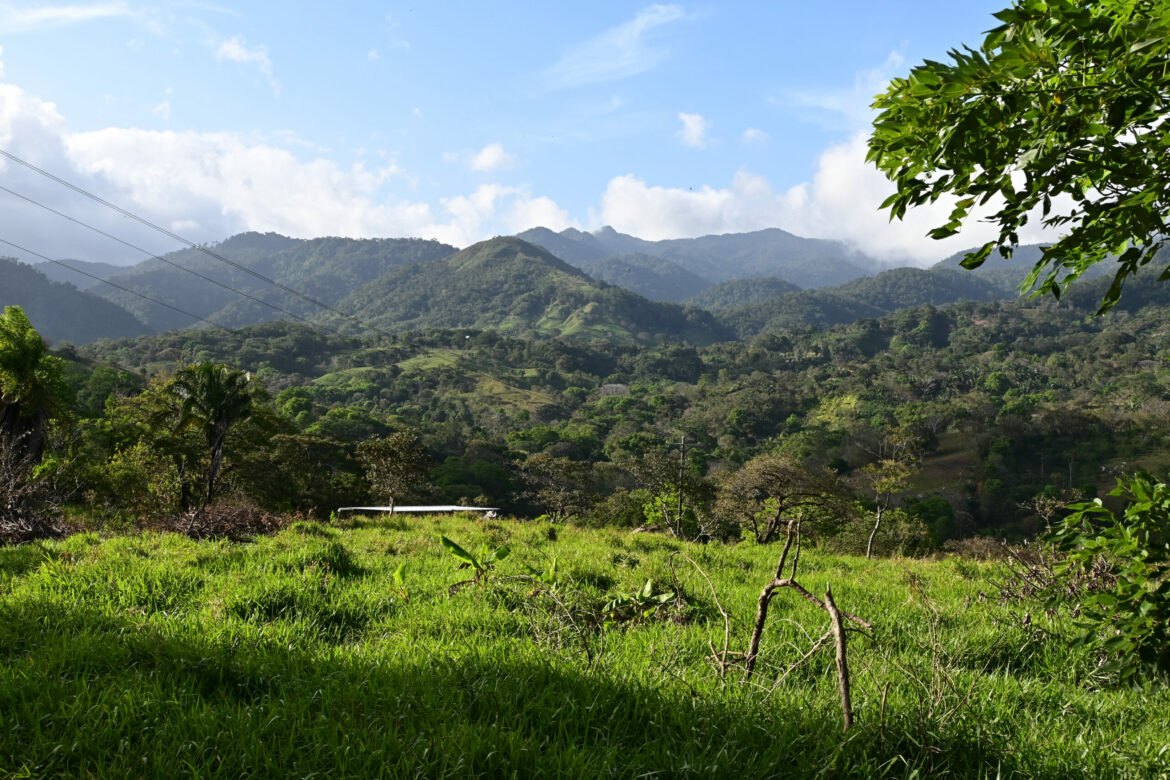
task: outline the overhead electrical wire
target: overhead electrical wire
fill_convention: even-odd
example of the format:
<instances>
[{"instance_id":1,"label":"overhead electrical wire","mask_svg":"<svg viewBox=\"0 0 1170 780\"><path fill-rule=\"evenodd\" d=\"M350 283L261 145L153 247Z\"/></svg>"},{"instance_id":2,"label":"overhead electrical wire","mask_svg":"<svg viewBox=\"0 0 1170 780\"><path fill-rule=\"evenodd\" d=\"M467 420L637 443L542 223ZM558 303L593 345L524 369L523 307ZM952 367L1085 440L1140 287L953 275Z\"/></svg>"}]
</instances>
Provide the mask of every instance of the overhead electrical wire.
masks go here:
<instances>
[{"instance_id":1,"label":"overhead electrical wire","mask_svg":"<svg viewBox=\"0 0 1170 780\"><path fill-rule=\"evenodd\" d=\"M340 316L358 323L385 336L393 335L363 319L341 311L330 305L227 258L203 245L198 244L74 184L19 157L4 149L0 149L1 156L47 178L116 212L187 246L303 300Z\"/></svg>"},{"instance_id":2,"label":"overhead electrical wire","mask_svg":"<svg viewBox=\"0 0 1170 780\"><path fill-rule=\"evenodd\" d=\"M71 266L59 260L54 259L5 239L0 238L0 242L30 255L55 264L151 302L191 318L219 328L227 327L149 296Z\"/></svg>"},{"instance_id":3,"label":"overhead electrical wire","mask_svg":"<svg viewBox=\"0 0 1170 780\"><path fill-rule=\"evenodd\" d=\"M0 156L14 162L166 236L301 299L359 324L388 338L395 338L393 334L357 316L348 314L210 250L185 238L26 161L1 148ZM7 188L0 186L2 190L134 249L258 302L312 325L339 335L345 335L336 329L307 320L239 290L167 260ZM184 315L216 327L230 328L82 270L0 238L0 242L27 253ZM492 379L512 389L526 392L499 378L478 370L470 370L473 374ZM546 394L528 390L531 394L553 401Z\"/></svg>"},{"instance_id":4,"label":"overhead electrical wire","mask_svg":"<svg viewBox=\"0 0 1170 780\"><path fill-rule=\"evenodd\" d=\"M6 187L0 185L0 190L121 244L213 284L300 321L309 323L308 319L255 296L165 258L102 230L96 227ZM341 334L335 329L315 322L310 324L336 334ZM68 266L63 266L80 273L85 273Z\"/></svg>"}]
</instances>

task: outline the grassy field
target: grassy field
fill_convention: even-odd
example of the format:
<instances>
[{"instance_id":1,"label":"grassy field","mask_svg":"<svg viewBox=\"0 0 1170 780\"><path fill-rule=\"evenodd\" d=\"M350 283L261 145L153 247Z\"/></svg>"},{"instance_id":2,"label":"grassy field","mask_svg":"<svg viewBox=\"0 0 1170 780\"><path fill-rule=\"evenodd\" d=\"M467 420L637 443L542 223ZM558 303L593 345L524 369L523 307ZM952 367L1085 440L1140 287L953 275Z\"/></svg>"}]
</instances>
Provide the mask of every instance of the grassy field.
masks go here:
<instances>
[{"instance_id":1,"label":"grassy field","mask_svg":"<svg viewBox=\"0 0 1170 780\"><path fill-rule=\"evenodd\" d=\"M735 668L722 681L708 656L725 641L719 603L731 615L731 650L744 650L760 588L775 567L776 547L681 544L654 536L451 517L358 519L338 528L303 522L254 543L196 542L176 535L76 536L57 542L0 549L0 775L20 777L731 777L1170 777L1170 695L1165 688L1113 689L1094 679L1095 659L1071 652L1045 616L991 599L996 567L962 560L868 560L803 551L800 578L817 595L831 585L838 605L874 623L873 637L854 632L849 643L857 725L843 737L831 645L799 662L828 626L825 614L788 591L776 595L755 680L747 685ZM512 548L486 583L448 589L470 575L438 542L441 533L476 551L481 543ZM631 605L648 579L654 592L679 594L647 617ZM536 582L524 566L547 572L557 560L556 588Z\"/></svg>"}]
</instances>

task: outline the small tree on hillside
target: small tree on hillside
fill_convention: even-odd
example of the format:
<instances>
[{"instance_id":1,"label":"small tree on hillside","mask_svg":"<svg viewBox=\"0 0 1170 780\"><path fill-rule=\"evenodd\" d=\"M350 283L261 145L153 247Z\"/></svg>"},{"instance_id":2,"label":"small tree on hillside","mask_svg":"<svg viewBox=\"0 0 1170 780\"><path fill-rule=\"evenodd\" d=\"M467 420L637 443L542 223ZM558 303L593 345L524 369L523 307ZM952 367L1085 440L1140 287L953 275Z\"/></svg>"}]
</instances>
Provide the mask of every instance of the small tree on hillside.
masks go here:
<instances>
[{"instance_id":1,"label":"small tree on hillside","mask_svg":"<svg viewBox=\"0 0 1170 780\"><path fill-rule=\"evenodd\" d=\"M392 511L396 502L413 495L420 494L427 482L429 471L433 462L415 431L403 431L369 439L360 443L357 448L358 460L362 463L373 497L387 501Z\"/></svg>"},{"instance_id":2,"label":"small tree on hillside","mask_svg":"<svg viewBox=\"0 0 1170 780\"><path fill-rule=\"evenodd\" d=\"M901 426L883 435L872 454L878 458L861 469L861 478L874 500L874 524L867 540L866 557L871 558L875 539L885 517L899 493L905 490L911 478L920 468L922 443L920 438L907 427Z\"/></svg>"},{"instance_id":3,"label":"small tree on hillside","mask_svg":"<svg viewBox=\"0 0 1170 780\"><path fill-rule=\"evenodd\" d=\"M709 480L702 476L707 463L704 453L683 443L675 443L679 450L678 454L663 450L647 450L638 457L623 458L619 464L632 475L641 487L649 491L652 497L644 508L646 518L654 522L661 522L672 535L679 538L701 537L706 531L701 525L700 518L713 497L713 489Z\"/></svg>"},{"instance_id":4,"label":"small tree on hillside","mask_svg":"<svg viewBox=\"0 0 1170 780\"><path fill-rule=\"evenodd\" d=\"M562 522L572 516L584 513L597 499L590 490L594 471L589 463L538 453L528 456L519 466L520 477L525 486L523 496L536 502L550 517L554 522Z\"/></svg>"},{"instance_id":5,"label":"small tree on hillside","mask_svg":"<svg viewBox=\"0 0 1170 780\"><path fill-rule=\"evenodd\" d=\"M841 483L831 472L808 468L792 457L781 454L768 454L754 458L738 471L731 474L720 485L715 510L717 514L734 517L739 524L751 529L758 543L765 544L775 540L792 519L798 520L815 510L843 517L852 511Z\"/></svg>"}]
</instances>

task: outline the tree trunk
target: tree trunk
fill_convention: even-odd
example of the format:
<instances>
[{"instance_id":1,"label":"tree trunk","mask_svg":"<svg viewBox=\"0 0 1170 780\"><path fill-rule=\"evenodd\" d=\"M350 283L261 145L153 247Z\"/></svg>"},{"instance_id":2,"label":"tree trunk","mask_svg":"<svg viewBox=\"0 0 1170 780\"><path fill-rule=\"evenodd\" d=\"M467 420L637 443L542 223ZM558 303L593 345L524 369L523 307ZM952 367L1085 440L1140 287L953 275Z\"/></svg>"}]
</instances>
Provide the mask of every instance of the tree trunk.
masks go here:
<instances>
[{"instance_id":1,"label":"tree trunk","mask_svg":"<svg viewBox=\"0 0 1170 780\"><path fill-rule=\"evenodd\" d=\"M771 581L762 590L758 600L758 606L754 626L745 660L746 664L745 679L750 679L753 673L764 626L766 622L770 600L776 587L776 581Z\"/></svg>"},{"instance_id":2,"label":"tree trunk","mask_svg":"<svg viewBox=\"0 0 1170 780\"><path fill-rule=\"evenodd\" d=\"M872 557L872 551L873 543L882 521L885 508L882 504L878 504L875 523L868 538L866 553L866 558L869 559Z\"/></svg>"},{"instance_id":3,"label":"tree trunk","mask_svg":"<svg viewBox=\"0 0 1170 780\"><path fill-rule=\"evenodd\" d=\"M184 459L181 454L173 454L172 458L175 465L180 489L180 510L185 513L190 509L191 498L190 495L190 486L187 478Z\"/></svg>"}]
</instances>

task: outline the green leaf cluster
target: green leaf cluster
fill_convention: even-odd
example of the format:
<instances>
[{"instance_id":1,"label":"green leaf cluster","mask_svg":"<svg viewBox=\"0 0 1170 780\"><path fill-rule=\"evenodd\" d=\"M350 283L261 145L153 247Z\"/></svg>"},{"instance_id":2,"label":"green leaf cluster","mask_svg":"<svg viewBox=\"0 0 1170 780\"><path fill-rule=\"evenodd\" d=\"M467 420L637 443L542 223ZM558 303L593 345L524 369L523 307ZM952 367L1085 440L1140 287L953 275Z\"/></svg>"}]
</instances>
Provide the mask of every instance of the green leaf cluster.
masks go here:
<instances>
[{"instance_id":1,"label":"green leaf cluster","mask_svg":"<svg viewBox=\"0 0 1170 780\"><path fill-rule=\"evenodd\" d=\"M1120 518L1099 500L1069 506L1073 511L1053 534L1053 539L1067 554L1055 571L1067 579L1095 571L1107 570L1105 586L1082 595L1079 644L1097 647L1107 659L1105 671L1117 674L1123 682L1133 681L1141 672L1170 673L1170 486L1143 472L1120 480L1111 495L1127 500Z\"/></svg>"},{"instance_id":2,"label":"green leaf cluster","mask_svg":"<svg viewBox=\"0 0 1170 780\"><path fill-rule=\"evenodd\" d=\"M1001 22L978 47L950 50L948 62L927 61L894 81L873 105L879 111L869 142L868 159L893 181L897 190L882 204L899 220L913 207L953 197L949 219L929 233L936 240L955 235L969 220L987 213L999 235L965 257L964 267L979 267L994 249L1009 258L1029 220L1035 219L1064 237L1045 249L1022 288L1058 295L1096 262L1116 260L1113 282L1100 303L1102 312L1117 303L1125 280L1150 261L1165 239L1170 208L1170 171L1165 164L1170 145L1170 129L1164 122L1170 100L1170 3L1165 0L1020 0L994 16Z\"/></svg>"}]
</instances>

